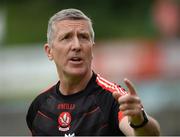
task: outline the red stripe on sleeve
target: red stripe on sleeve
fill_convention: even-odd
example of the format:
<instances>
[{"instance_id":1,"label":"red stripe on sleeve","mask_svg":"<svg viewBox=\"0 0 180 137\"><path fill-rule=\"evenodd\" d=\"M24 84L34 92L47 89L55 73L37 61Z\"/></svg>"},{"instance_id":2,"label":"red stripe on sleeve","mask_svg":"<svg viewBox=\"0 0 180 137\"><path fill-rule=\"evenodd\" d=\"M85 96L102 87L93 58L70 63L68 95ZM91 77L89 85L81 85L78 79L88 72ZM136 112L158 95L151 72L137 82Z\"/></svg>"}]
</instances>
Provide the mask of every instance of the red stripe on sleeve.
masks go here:
<instances>
[{"instance_id":1,"label":"red stripe on sleeve","mask_svg":"<svg viewBox=\"0 0 180 137\"><path fill-rule=\"evenodd\" d=\"M108 91L113 92L111 93L116 92L118 92L122 95L124 95L128 93L122 88L118 85L117 85L114 83L110 82L107 80L103 78L99 75L97 75L97 77L96 81L98 85L102 87L102 88L107 90Z\"/></svg>"}]
</instances>

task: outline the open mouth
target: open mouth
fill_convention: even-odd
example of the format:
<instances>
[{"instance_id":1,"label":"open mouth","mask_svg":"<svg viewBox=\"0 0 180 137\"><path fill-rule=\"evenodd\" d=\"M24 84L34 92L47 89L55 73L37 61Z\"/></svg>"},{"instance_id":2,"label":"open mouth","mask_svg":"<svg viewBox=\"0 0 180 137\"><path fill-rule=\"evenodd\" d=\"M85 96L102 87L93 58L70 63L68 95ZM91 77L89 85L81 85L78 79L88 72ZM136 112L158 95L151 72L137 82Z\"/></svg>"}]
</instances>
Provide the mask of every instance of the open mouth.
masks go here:
<instances>
[{"instance_id":1,"label":"open mouth","mask_svg":"<svg viewBox=\"0 0 180 137\"><path fill-rule=\"evenodd\" d=\"M82 60L82 59L78 57L74 57L69 60L73 61L77 61L78 62Z\"/></svg>"},{"instance_id":2,"label":"open mouth","mask_svg":"<svg viewBox=\"0 0 180 137\"><path fill-rule=\"evenodd\" d=\"M79 57L72 57L71 59L70 57L70 62L77 65L82 64L83 59Z\"/></svg>"}]
</instances>

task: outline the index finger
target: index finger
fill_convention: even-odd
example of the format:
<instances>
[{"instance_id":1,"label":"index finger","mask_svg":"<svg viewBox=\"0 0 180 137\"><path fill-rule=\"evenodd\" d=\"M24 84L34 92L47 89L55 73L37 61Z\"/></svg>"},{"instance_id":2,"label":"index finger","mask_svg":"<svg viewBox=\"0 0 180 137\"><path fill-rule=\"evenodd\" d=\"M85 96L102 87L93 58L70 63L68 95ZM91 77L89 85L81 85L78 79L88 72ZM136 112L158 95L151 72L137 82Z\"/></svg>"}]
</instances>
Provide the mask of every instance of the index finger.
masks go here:
<instances>
[{"instance_id":1,"label":"index finger","mask_svg":"<svg viewBox=\"0 0 180 137\"><path fill-rule=\"evenodd\" d=\"M124 81L127 87L130 94L133 95L137 95L137 94L133 85L131 81L126 78L125 77Z\"/></svg>"}]
</instances>

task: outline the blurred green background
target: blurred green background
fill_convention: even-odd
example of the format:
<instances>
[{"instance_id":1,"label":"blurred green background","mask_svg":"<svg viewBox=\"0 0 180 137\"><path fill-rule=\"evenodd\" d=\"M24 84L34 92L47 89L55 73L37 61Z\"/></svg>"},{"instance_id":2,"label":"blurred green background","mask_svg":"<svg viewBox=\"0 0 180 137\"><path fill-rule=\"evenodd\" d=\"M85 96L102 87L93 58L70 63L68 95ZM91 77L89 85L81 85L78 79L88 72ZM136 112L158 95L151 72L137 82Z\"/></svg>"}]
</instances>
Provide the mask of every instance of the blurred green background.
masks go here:
<instances>
[{"instance_id":1,"label":"blurred green background","mask_svg":"<svg viewBox=\"0 0 180 137\"><path fill-rule=\"evenodd\" d=\"M180 89L179 85L180 81L180 44L179 29L180 19L179 0L105 0L101 1L95 0L0 0L0 135L31 135L27 128L25 120L26 113L31 102L39 93L58 80L55 66L53 62L49 62L43 50L43 45L46 41L47 24L50 17L55 13L64 8L77 8L81 10L92 19L96 38L95 38L97 50L95 52L95 70L100 73L108 79L124 86L122 78L127 77L133 81L148 113L157 119L161 125L162 135L180 135L180 124L178 121L180 113L179 106L180 108ZM157 9L161 9L159 14ZM162 3L163 6L158 7Z\"/></svg>"},{"instance_id":2,"label":"blurred green background","mask_svg":"<svg viewBox=\"0 0 180 137\"><path fill-rule=\"evenodd\" d=\"M72 7L73 8L77 8L88 14L90 18L92 18L94 24L94 28L96 31L96 39L125 38L129 37L133 38L140 37L154 37L154 32L152 28L152 25L150 17L150 7L153 0L139 0L138 2L131 0L110 0L100 1L94 0L88 1L80 0L76 1L72 0L20 0L7 0L3 3L1 5L6 15L6 32L5 36L4 43L8 45L14 44L33 43L42 42L46 41L46 35L47 21L50 17L53 14L61 9L66 8Z\"/></svg>"}]
</instances>

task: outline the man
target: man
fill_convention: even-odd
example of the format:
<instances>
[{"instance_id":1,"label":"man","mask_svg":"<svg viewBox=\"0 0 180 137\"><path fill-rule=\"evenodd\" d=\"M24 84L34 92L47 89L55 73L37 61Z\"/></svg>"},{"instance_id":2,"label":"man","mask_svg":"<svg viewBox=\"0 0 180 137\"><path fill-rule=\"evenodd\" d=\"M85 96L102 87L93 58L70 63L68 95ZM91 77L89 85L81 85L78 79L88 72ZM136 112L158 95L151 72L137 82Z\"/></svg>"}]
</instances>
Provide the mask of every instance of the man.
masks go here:
<instances>
[{"instance_id":1,"label":"man","mask_svg":"<svg viewBox=\"0 0 180 137\"><path fill-rule=\"evenodd\" d=\"M47 35L48 43L43 46L49 59L55 62L59 78L59 82L50 88L45 92L41 93L32 103L30 107L26 118L28 126L32 133L32 135L82 135L86 136L93 135L95 136L106 135L159 135L160 132L158 123L144 112L141 102L129 80L125 79L125 82L129 90L127 91L117 85L106 80L91 70L91 63L93 58L92 53L92 49L94 45L94 33L90 19L80 11L76 9L66 9L57 13L51 18L49 22Z\"/></svg>"}]
</instances>

